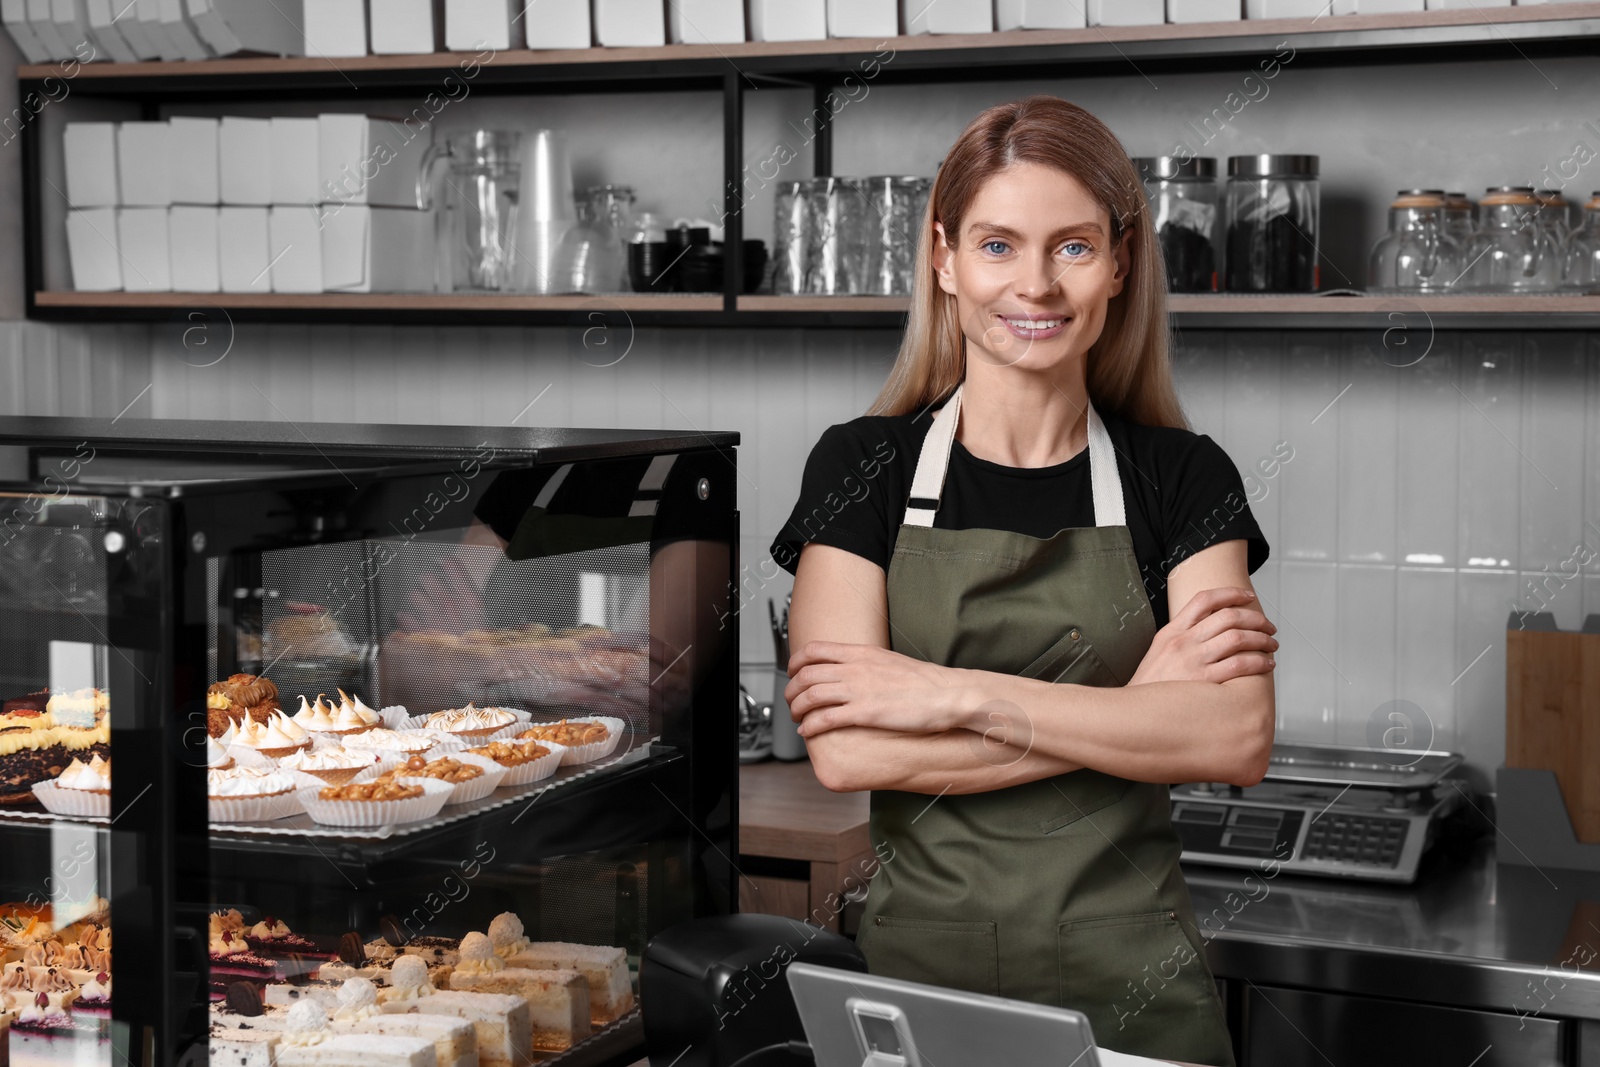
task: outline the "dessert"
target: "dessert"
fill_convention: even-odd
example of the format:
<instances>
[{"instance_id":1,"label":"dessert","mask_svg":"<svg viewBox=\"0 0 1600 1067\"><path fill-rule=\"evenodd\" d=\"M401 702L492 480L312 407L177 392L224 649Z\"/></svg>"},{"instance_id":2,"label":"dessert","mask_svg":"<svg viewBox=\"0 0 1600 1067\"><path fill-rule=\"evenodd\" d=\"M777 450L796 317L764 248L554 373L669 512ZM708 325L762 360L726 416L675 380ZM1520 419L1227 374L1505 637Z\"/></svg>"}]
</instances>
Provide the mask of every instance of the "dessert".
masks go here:
<instances>
[{"instance_id":1,"label":"dessert","mask_svg":"<svg viewBox=\"0 0 1600 1067\"><path fill-rule=\"evenodd\" d=\"M214 1025L209 1036L209 1048L210 1062L214 1067L275 1067L277 1047L282 1037L277 1030L233 1029Z\"/></svg>"},{"instance_id":2,"label":"dessert","mask_svg":"<svg viewBox=\"0 0 1600 1067\"><path fill-rule=\"evenodd\" d=\"M485 772L479 766L447 757L429 761L418 755L412 755L405 765L385 773L379 778L410 777L426 777L456 784L481 778Z\"/></svg>"},{"instance_id":3,"label":"dessert","mask_svg":"<svg viewBox=\"0 0 1600 1067\"><path fill-rule=\"evenodd\" d=\"M482 739L519 721L518 716L508 710L497 708L478 708L470 703L464 708L442 711L426 716L422 724L425 728L440 730L455 736L471 739Z\"/></svg>"},{"instance_id":4,"label":"dessert","mask_svg":"<svg viewBox=\"0 0 1600 1067\"><path fill-rule=\"evenodd\" d=\"M264 725L279 707L277 687L264 676L237 673L210 686L206 694L208 735L220 738L231 725L250 723Z\"/></svg>"},{"instance_id":5,"label":"dessert","mask_svg":"<svg viewBox=\"0 0 1600 1067\"><path fill-rule=\"evenodd\" d=\"M455 965L460 961L459 949L461 944L460 940L440 937L424 936L410 939L402 949L404 955L421 957L428 965Z\"/></svg>"},{"instance_id":6,"label":"dessert","mask_svg":"<svg viewBox=\"0 0 1600 1067\"><path fill-rule=\"evenodd\" d=\"M54 720L47 711L47 703L50 691L46 688L35 693L0 701L0 730L23 727L55 726Z\"/></svg>"},{"instance_id":7,"label":"dessert","mask_svg":"<svg viewBox=\"0 0 1600 1067\"><path fill-rule=\"evenodd\" d=\"M333 1028L324 1006L315 1000L303 1000L287 1012L276 1051L277 1067L438 1067L434 1043L424 1038L393 1035L338 1033Z\"/></svg>"},{"instance_id":8,"label":"dessert","mask_svg":"<svg viewBox=\"0 0 1600 1067\"><path fill-rule=\"evenodd\" d=\"M331 747L318 750L303 749L279 761L280 768L297 770L314 776L331 785L341 785L350 781L364 770L377 765L383 758L382 750L355 751L341 747Z\"/></svg>"},{"instance_id":9,"label":"dessert","mask_svg":"<svg viewBox=\"0 0 1600 1067\"><path fill-rule=\"evenodd\" d=\"M95 754L88 765L74 758L67 768L54 782L58 788L106 795L110 795L110 765L108 760L103 760L100 755Z\"/></svg>"},{"instance_id":10,"label":"dessert","mask_svg":"<svg viewBox=\"0 0 1600 1067\"><path fill-rule=\"evenodd\" d=\"M67 693L57 693L48 698L45 709L53 719L54 725L87 728L92 727L109 712L110 701L109 694L96 688L86 688Z\"/></svg>"},{"instance_id":11,"label":"dessert","mask_svg":"<svg viewBox=\"0 0 1600 1067\"><path fill-rule=\"evenodd\" d=\"M206 765L208 769L225 770L234 767L236 761L227 751L225 743L208 734L206 741ZM229 728L233 726L230 721Z\"/></svg>"},{"instance_id":12,"label":"dessert","mask_svg":"<svg viewBox=\"0 0 1600 1067\"><path fill-rule=\"evenodd\" d=\"M230 985L243 979L264 982L273 980L278 972L273 960L252 953L244 937L244 922L235 909L224 913L212 913L209 922L209 931L210 989L213 999L221 999Z\"/></svg>"},{"instance_id":13,"label":"dessert","mask_svg":"<svg viewBox=\"0 0 1600 1067\"><path fill-rule=\"evenodd\" d=\"M525 949L504 958L508 966L540 971L578 971L588 985L591 1020L597 1026L607 1025L632 1011L635 1003L626 953L621 948L554 942L535 942Z\"/></svg>"},{"instance_id":14,"label":"dessert","mask_svg":"<svg viewBox=\"0 0 1600 1067\"><path fill-rule=\"evenodd\" d=\"M350 978L341 985L337 993L338 1006L333 1013L334 1028L352 1030L357 1033L421 1038L433 1043L437 1060L441 1067L476 1065L478 1061L476 1030L470 1022L454 1017L423 1014L385 1015L378 1006L376 987L364 978Z\"/></svg>"},{"instance_id":15,"label":"dessert","mask_svg":"<svg viewBox=\"0 0 1600 1067\"><path fill-rule=\"evenodd\" d=\"M309 704L304 696L300 696L300 708L293 717L294 721L306 730L343 736L363 732L376 726L381 722L379 714L357 700L353 700L340 688L340 703L335 705L327 701L324 694L318 694L315 704Z\"/></svg>"},{"instance_id":16,"label":"dessert","mask_svg":"<svg viewBox=\"0 0 1600 1067\"><path fill-rule=\"evenodd\" d=\"M521 995L436 990L430 982L427 967L419 957L403 957L395 961L389 987L378 991L379 1006L385 1015L421 1014L454 1016L472 1023L476 1032L480 1064L486 1067L521 1067L532 1060L532 1008Z\"/></svg>"},{"instance_id":17,"label":"dessert","mask_svg":"<svg viewBox=\"0 0 1600 1067\"><path fill-rule=\"evenodd\" d=\"M388 801L405 800L423 796L425 791L422 786L405 784L384 778L368 782L323 787L318 794L320 799L326 801Z\"/></svg>"},{"instance_id":18,"label":"dessert","mask_svg":"<svg viewBox=\"0 0 1600 1067\"><path fill-rule=\"evenodd\" d=\"M575 722L565 719L552 723L537 724L516 735L519 740L535 740L548 741L570 747L603 742L609 739L610 731L604 723L583 721Z\"/></svg>"},{"instance_id":19,"label":"dessert","mask_svg":"<svg viewBox=\"0 0 1600 1067\"><path fill-rule=\"evenodd\" d=\"M253 951L267 957L293 958L297 956L324 959L332 959L335 955L309 938L295 933L283 922L272 916L264 916L262 920L242 931L245 941Z\"/></svg>"},{"instance_id":20,"label":"dessert","mask_svg":"<svg viewBox=\"0 0 1600 1067\"><path fill-rule=\"evenodd\" d=\"M286 774L280 771L243 767L208 770L208 794L212 799L235 798L266 798L283 796L293 793L296 787L294 781Z\"/></svg>"},{"instance_id":21,"label":"dessert","mask_svg":"<svg viewBox=\"0 0 1600 1067\"><path fill-rule=\"evenodd\" d=\"M8 1043L12 1062L18 1067L30 1067L34 1064L77 1063L84 1060L109 1059L109 1047L104 1058L91 1051L103 1043L109 1046L108 1021L73 1011L78 989L68 976L54 969L49 969L34 976L29 988L32 995L24 1005L14 1011L15 1019L10 1028Z\"/></svg>"},{"instance_id":22,"label":"dessert","mask_svg":"<svg viewBox=\"0 0 1600 1067\"><path fill-rule=\"evenodd\" d=\"M520 995L528 1002L532 1016L534 1048L545 1051L564 1051L590 1034L589 986L583 976L576 970L535 970L509 966L494 953L493 945L486 934L474 932L462 939L459 960L449 980L451 990Z\"/></svg>"},{"instance_id":23,"label":"dessert","mask_svg":"<svg viewBox=\"0 0 1600 1067\"><path fill-rule=\"evenodd\" d=\"M104 711L92 712L97 718L88 726L62 724L55 721L56 712L44 711L35 719L28 716L13 717L10 721L24 724L0 729L0 804L34 802L33 786L59 777L74 759L110 758L109 716ZM77 704L67 707L67 715L75 716L80 709ZM88 707L96 706L96 698L88 697Z\"/></svg>"},{"instance_id":24,"label":"dessert","mask_svg":"<svg viewBox=\"0 0 1600 1067\"><path fill-rule=\"evenodd\" d=\"M281 758L311 744L310 735L281 711L272 711L265 721L247 720L239 725L235 743L252 749L267 757Z\"/></svg>"},{"instance_id":25,"label":"dessert","mask_svg":"<svg viewBox=\"0 0 1600 1067\"><path fill-rule=\"evenodd\" d=\"M111 977L109 971L99 971L80 985L78 997L74 1005L76 1011L94 1018L109 1019L111 1007Z\"/></svg>"},{"instance_id":26,"label":"dessert","mask_svg":"<svg viewBox=\"0 0 1600 1067\"><path fill-rule=\"evenodd\" d=\"M429 730L407 730L399 731L376 727L343 739L346 748L377 749L403 753L423 753L444 742L453 741L448 735Z\"/></svg>"},{"instance_id":27,"label":"dessert","mask_svg":"<svg viewBox=\"0 0 1600 1067\"><path fill-rule=\"evenodd\" d=\"M534 740L525 741L495 741L483 746L467 749L468 753L491 759L505 767L512 768L530 763L549 755L551 751Z\"/></svg>"}]
</instances>

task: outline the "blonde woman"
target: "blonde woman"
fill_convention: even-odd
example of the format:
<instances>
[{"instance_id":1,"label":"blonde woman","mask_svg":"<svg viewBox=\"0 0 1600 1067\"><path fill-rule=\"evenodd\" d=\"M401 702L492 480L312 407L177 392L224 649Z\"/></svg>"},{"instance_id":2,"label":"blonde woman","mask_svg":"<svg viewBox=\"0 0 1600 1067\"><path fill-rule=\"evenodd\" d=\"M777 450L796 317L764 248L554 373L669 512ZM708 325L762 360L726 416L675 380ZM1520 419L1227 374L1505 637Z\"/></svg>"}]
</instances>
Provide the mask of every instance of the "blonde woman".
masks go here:
<instances>
[{"instance_id":1,"label":"blonde woman","mask_svg":"<svg viewBox=\"0 0 1600 1067\"><path fill-rule=\"evenodd\" d=\"M1170 379L1163 265L1141 185L1121 144L1092 114L1055 97L1037 96L986 110L963 132L940 167L920 236L910 322L889 380L868 415L828 429L810 455L796 512L773 545L774 558L795 571L787 697L820 780L832 790L871 790L872 836L883 862L871 885L859 941L872 972L1085 1011L1100 1044L1119 1051L1204 1064L1233 1064L1231 1043L1178 861L1181 846L1169 822L1169 782L1257 783L1265 772L1274 734L1274 628L1259 608L1248 577L1268 556L1237 470L1215 442L1189 431Z\"/></svg>"}]
</instances>

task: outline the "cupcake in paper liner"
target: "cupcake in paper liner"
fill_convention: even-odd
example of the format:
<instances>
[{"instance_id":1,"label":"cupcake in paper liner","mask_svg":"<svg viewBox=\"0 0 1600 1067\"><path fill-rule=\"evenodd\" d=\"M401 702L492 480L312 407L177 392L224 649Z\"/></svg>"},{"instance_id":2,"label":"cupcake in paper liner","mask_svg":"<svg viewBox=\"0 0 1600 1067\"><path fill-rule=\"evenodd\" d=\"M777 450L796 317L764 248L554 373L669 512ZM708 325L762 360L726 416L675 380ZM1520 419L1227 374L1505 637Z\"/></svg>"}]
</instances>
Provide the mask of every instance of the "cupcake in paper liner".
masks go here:
<instances>
[{"instance_id":1,"label":"cupcake in paper liner","mask_svg":"<svg viewBox=\"0 0 1600 1067\"><path fill-rule=\"evenodd\" d=\"M447 750L458 750L464 746L460 740L438 731L423 729L406 729L392 730L385 727L376 727L368 731L345 738L343 747L354 750L374 750L403 761L412 755L425 755L431 758Z\"/></svg>"},{"instance_id":2,"label":"cupcake in paper liner","mask_svg":"<svg viewBox=\"0 0 1600 1067\"><path fill-rule=\"evenodd\" d=\"M506 769L506 775L499 781L499 786L522 786L551 777L563 762L566 751L563 746L556 743L510 739L490 742L466 750L465 755L489 759Z\"/></svg>"},{"instance_id":3,"label":"cupcake in paper liner","mask_svg":"<svg viewBox=\"0 0 1600 1067\"><path fill-rule=\"evenodd\" d=\"M514 736L532 718L527 712L508 708L494 707L480 708L469 702L465 707L409 717L406 723L407 729L429 729L445 733L468 744L481 744L493 740L500 740Z\"/></svg>"},{"instance_id":4,"label":"cupcake in paper liner","mask_svg":"<svg viewBox=\"0 0 1600 1067\"><path fill-rule=\"evenodd\" d=\"M248 822L271 821L303 813L297 792L318 780L293 771L247 767L234 767L228 770L208 770L208 814L211 822Z\"/></svg>"},{"instance_id":5,"label":"cupcake in paper liner","mask_svg":"<svg viewBox=\"0 0 1600 1067\"><path fill-rule=\"evenodd\" d=\"M391 777L428 778L447 782L454 787L446 806L471 802L486 797L503 782L508 769L492 759L463 752L452 752L436 757L413 756L403 764L395 765L388 773ZM472 768L480 772L469 777Z\"/></svg>"},{"instance_id":6,"label":"cupcake in paper liner","mask_svg":"<svg viewBox=\"0 0 1600 1067\"><path fill-rule=\"evenodd\" d=\"M352 749L341 746L327 746L301 750L279 761L279 768L298 771L316 778L326 785L344 785L371 771L369 778L400 765L400 759L381 749Z\"/></svg>"},{"instance_id":7,"label":"cupcake in paper liner","mask_svg":"<svg viewBox=\"0 0 1600 1067\"><path fill-rule=\"evenodd\" d=\"M414 822L436 816L456 788L448 782L427 778L383 778L370 781L302 790L298 795L307 812L318 824L349 827L377 827Z\"/></svg>"},{"instance_id":8,"label":"cupcake in paper liner","mask_svg":"<svg viewBox=\"0 0 1600 1067\"><path fill-rule=\"evenodd\" d=\"M565 718L555 721L532 724L515 735L516 740L533 740L560 745L564 750L563 764L569 765L593 762L610 755L618 747L627 724L619 718L595 715Z\"/></svg>"},{"instance_id":9,"label":"cupcake in paper liner","mask_svg":"<svg viewBox=\"0 0 1600 1067\"><path fill-rule=\"evenodd\" d=\"M108 817L110 813L110 763L96 753L87 765L77 758L55 779L33 785L33 792L41 804L53 814Z\"/></svg>"},{"instance_id":10,"label":"cupcake in paper liner","mask_svg":"<svg viewBox=\"0 0 1600 1067\"><path fill-rule=\"evenodd\" d=\"M366 706L358 697L352 698L341 689L336 689L340 698L337 705L320 692L314 704L308 702L304 695L300 696L300 707L291 720L310 733L344 737L367 731L382 724L381 714Z\"/></svg>"},{"instance_id":11,"label":"cupcake in paper liner","mask_svg":"<svg viewBox=\"0 0 1600 1067\"><path fill-rule=\"evenodd\" d=\"M274 711L264 723L247 718L239 727L232 748L243 747L252 750L262 756L279 759L312 744L311 734L280 711Z\"/></svg>"}]
</instances>

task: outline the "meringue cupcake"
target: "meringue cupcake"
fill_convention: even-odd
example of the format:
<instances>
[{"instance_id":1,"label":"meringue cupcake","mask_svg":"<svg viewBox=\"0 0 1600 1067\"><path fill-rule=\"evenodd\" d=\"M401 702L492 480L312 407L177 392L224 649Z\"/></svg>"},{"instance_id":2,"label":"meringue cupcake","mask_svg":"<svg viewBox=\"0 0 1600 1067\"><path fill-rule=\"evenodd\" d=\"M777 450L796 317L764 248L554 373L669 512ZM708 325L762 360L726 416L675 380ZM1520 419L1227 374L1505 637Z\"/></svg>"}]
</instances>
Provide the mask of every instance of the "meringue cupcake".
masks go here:
<instances>
[{"instance_id":1,"label":"meringue cupcake","mask_svg":"<svg viewBox=\"0 0 1600 1067\"><path fill-rule=\"evenodd\" d=\"M355 750L335 746L319 749L302 749L281 760L279 766L312 775L330 785L344 785L369 768L382 768L386 763L383 749Z\"/></svg>"},{"instance_id":2,"label":"meringue cupcake","mask_svg":"<svg viewBox=\"0 0 1600 1067\"><path fill-rule=\"evenodd\" d=\"M463 708L446 710L413 717L408 724L413 728L438 730L475 743L497 738L510 727L517 727L531 718L528 713L495 707L478 708L470 702Z\"/></svg>"},{"instance_id":3,"label":"meringue cupcake","mask_svg":"<svg viewBox=\"0 0 1600 1067\"><path fill-rule=\"evenodd\" d=\"M31 790L40 803L54 815L108 816L110 812L110 763L96 754L88 765L75 758L57 779L35 784Z\"/></svg>"},{"instance_id":4,"label":"meringue cupcake","mask_svg":"<svg viewBox=\"0 0 1600 1067\"><path fill-rule=\"evenodd\" d=\"M344 738L344 747L350 748L382 750L390 753L421 754L440 746L459 748L459 742L449 735L439 731L425 729L391 730L379 726Z\"/></svg>"},{"instance_id":5,"label":"meringue cupcake","mask_svg":"<svg viewBox=\"0 0 1600 1067\"><path fill-rule=\"evenodd\" d=\"M210 769L225 770L233 767L237 764L234 758L227 750L227 744L219 739L208 736L206 740L206 766Z\"/></svg>"},{"instance_id":6,"label":"meringue cupcake","mask_svg":"<svg viewBox=\"0 0 1600 1067\"><path fill-rule=\"evenodd\" d=\"M258 821L276 819L304 811L295 794L299 783L286 771L241 767L230 769L208 771L209 818L215 822Z\"/></svg>"},{"instance_id":7,"label":"meringue cupcake","mask_svg":"<svg viewBox=\"0 0 1600 1067\"><path fill-rule=\"evenodd\" d=\"M274 711L264 724L248 720L239 725L236 744L275 759L284 757L310 745L312 741L309 733L281 711Z\"/></svg>"}]
</instances>

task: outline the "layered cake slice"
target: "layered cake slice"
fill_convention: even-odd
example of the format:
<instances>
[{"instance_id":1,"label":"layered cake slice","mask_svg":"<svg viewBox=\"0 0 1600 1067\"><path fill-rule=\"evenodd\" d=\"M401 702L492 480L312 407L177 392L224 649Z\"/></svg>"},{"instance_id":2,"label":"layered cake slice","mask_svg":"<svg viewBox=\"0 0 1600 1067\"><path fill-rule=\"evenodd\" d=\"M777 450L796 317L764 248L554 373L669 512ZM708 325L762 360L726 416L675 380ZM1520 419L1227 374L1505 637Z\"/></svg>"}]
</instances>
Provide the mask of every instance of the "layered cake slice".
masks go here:
<instances>
[{"instance_id":1,"label":"layered cake slice","mask_svg":"<svg viewBox=\"0 0 1600 1067\"><path fill-rule=\"evenodd\" d=\"M463 938L460 949L460 960L450 978L450 989L458 991L521 995L529 1004L532 1016L534 1049L544 1051L564 1051L589 1035L591 1029L588 984L577 970L533 970L509 967L495 953L487 934L473 932Z\"/></svg>"},{"instance_id":2,"label":"layered cake slice","mask_svg":"<svg viewBox=\"0 0 1600 1067\"><path fill-rule=\"evenodd\" d=\"M380 1009L386 1015L419 1014L453 1016L471 1023L475 1029L480 1064L484 1067L524 1067L533 1062L532 1010L527 1000L520 995L436 990L429 980L426 965L416 957L403 957L396 962L391 974L391 986L377 990Z\"/></svg>"},{"instance_id":3,"label":"layered cake slice","mask_svg":"<svg viewBox=\"0 0 1600 1067\"><path fill-rule=\"evenodd\" d=\"M242 927L237 929L232 926L227 915L213 914L210 920L210 934L209 949L210 973L209 987L212 999L221 999L231 984L243 978L260 983L272 982L277 976L276 965L273 960L252 953L242 934Z\"/></svg>"},{"instance_id":4,"label":"layered cake slice","mask_svg":"<svg viewBox=\"0 0 1600 1067\"><path fill-rule=\"evenodd\" d=\"M111 1048L107 1021L74 1014L72 1007L77 989L65 974L52 969L32 983L33 999L19 1011L11 1027L8 1043L11 1067L86 1067L111 1064Z\"/></svg>"},{"instance_id":5,"label":"layered cake slice","mask_svg":"<svg viewBox=\"0 0 1600 1067\"><path fill-rule=\"evenodd\" d=\"M316 1001L306 999L289 1010L276 1052L276 1067L440 1067L433 1041L421 1037L365 1033L339 1033L332 1026L326 1010Z\"/></svg>"},{"instance_id":6,"label":"layered cake slice","mask_svg":"<svg viewBox=\"0 0 1600 1067\"><path fill-rule=\"evenodd\" d=\"M439 1067L478 1067L479 1060L475 1027L471 1022L455 1017L423 1014L385 1015L378 1009L376 987L367 979L355 978L343 982L338 993L338 1006L333 1015L332 1028L340 1032L421 1038L432 1041Z\"/></svg>"},{"instance_id":7,"label":"layered cake slice","mask_svg":"<svg viewBox=\"0 0 1600 1067\"><path fill-rule=\"evenodd\" d=\"M276 1049L281 1036L279 1032L248 1029L233 1029L214 1025L209 1038L210 1062L213 1067L275 1067Z\"/></svg>"},{"instance_id":8,"label":"layered cake slice","mask_svg":"<svg viewBox=\"0 0 1600 1067\"><path fill-rule=\"evenodd\" d=\"M557 942L529 942L524 936L524 927L519 917L509 912L498 916L490 923L489 936L497 955L510 967L534 970L575 970L582 974L588 984L591 1020L596 1027L605 1026L630 1012L634 1005L632 982L626 954L621 948Z\"/></svg>"}]
</instances>

